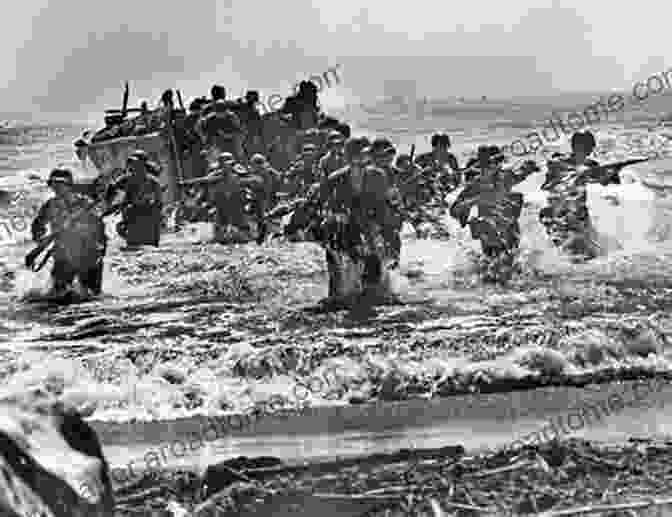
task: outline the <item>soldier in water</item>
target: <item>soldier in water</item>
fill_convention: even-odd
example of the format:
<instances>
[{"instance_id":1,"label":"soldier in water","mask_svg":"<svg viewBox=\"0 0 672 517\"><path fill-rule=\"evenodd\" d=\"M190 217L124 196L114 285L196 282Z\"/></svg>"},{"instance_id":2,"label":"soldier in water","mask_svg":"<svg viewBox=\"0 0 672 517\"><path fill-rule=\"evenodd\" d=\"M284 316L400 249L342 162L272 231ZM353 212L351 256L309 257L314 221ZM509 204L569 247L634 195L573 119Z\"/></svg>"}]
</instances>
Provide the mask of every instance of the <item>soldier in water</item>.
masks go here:
<instances>
[{"instance_id":1,"label":"soldier in water","mask_svg":"<svg viewBox=\"0 0 672 517\"><path fill-rule=\"evenodd\" d=\"M397 185L397 170L393 166L396 150L392 143L386 138L375 139L371 146L372 165L370 167L369 173L373 172L386 178L388 193L388 201L390 205L389 220L384 223L385 235L386 240L390 243L393 256L397 265L400 259L401 247L401 231L403 223L404 204Z\"/></svg>"},{"instance_id":2,"label":"soldier in water","mask_svg":"<svg viewBox=\"0 0 672 517\"><path fill-rule=\"evenodd\" d=\"M484 163L487 171L494 161L495 164L501 164L505 161L505 157L496 145L490 146L484 145L486 146L480 146L477 151L477 156L472 158L467 162L463 171L463 182L468 183L479 178L483 172L482 169ZM484 160L482 156L490 156L490 160Z\"/></svg>"},{"instance_id":3,"label":"soldier in water","mask_svg":"<svg viewBox=\"0 0 672 517\"><path fill-rule=\"evenodd\" d=\"M285 179L285 189L290 196L296 196L306 193L312 184L320 180L317 171L318 164L317 159L318 153L318 149L316 145L312 143L303 144L301 156L296 160L292 164L287 172Z\"/></svg>"},{"instance_id":4,"label":"soldier in water","mask_svg":"<svg viewBox=\"0 0 672 517\"><path fill-rule=\"evenodd\" d=\"M237 114L233 111L231 102L219 98L212 103L204 108L199 123L199 131L202 137L204 147L213 150L213 153L216 157L221 152L231 152L237 160L244 160L245 157L243 147L244 132L242 124Z\"/></svg>"},{"instance_id":5,"label":"soldier in water","mask_svg":"<svg viewBox=\"0 0 672 517\"><path fill-rule=\"evenodd\" d=\"M281 184L281 176L268 162L265 156L260 154L256 154L251 157L249 167L245 169L241 182L247 192L247 196L251 204L251 211L258 228L257 243L261 244L264 240L268 231L266 215L275 204L276 196Z\"/></svg>"},{"instance_id":6,"label":"soldier in water","mask_svg":"<svg viewBox=\"0 0 672 517\"><path fill-rule=\"evenodd\" d=\"M55 169L51 172L48 182L49 187L53 190L55 196L42 205L32 224L31 231L33 240L39 243L42 250L53 240L52 256L54 260L52 272L52 295L63 295L71 285L74 279L78 276L80 284L94 295L100 294L102 285L103 269L103 259L106 249L106 238L104 224L91 199L73 192L74 181L72 173L66 169ZM50 226L50 234L46 235L47 224ZM27 257L27 265L32 265L32 260Z\"/></svg>"},{"instance_id":7,"label":"soldier in water","mask_svg":"<svg viewBox=\"0 0 672 517\"><path fill-rule=\"evenodd\" d=\"M431 141L432 151L418 156L416 162L424 171L425 175L431 175L441 186L445 192L453 190L462 183L460 176L457 158L449 151L451 144L450 137L444 133L437 133L432 136Z\"/></svg>"},{"instance_id":8,"label":"soldier in water","mask_svg":"<svg viewBox=\"0 0 672 517\"><path fill-rule=\"evenodd\" d=\"M330 174L313 193L302 208L295 212L285 231L289 236L305 228L309 228L325 248L329 275L329 301L339 302L356 299L367 291L381 294L380 287L385 292L384 276L386 268L393 267L397 260L393 233L397 227L394 206L393 188L384 172L374 167L367 167L365 163L368 141L362 138L353 138L346 143L346 155L349 165Z\"/></svg>"},{"instance_id":9,"label":"soldier in water","mask_svg":"<svg viewBox=\"0 0 672 517\"><path fill-rule=\"evenodd\" d=\"M105 197L108 203L115 200L119 193L123 193L123 200L121 204L122 219L117 228L119 235L127 241L128 246L159 246L163 204L162 200L162 188L160 182L151 172L157 170L154 164L149 161L146 152L138 149L129 156L127 173L120 178L109 187Z\"/></svg>"},{"instance_id":10,"label":"soldier in water","mask_svg":"<svg viewBox=\"0 0 672 517\"><path fill-rule=\"evenodd\" d=\"M479 175L473 179L460 194L450 209L451 216L458 220L463 227L469 224L473 239L480 240L483 253L488 261L484 280L498 282L508 280L512 274L515 256L520 240L519 218L521 214L523 203L523 197L521 193L512 192L512 188L527 178L530 174L539 170L534 162L526 161L518 171L503 168L501 151L495 146L481 146L478 150L478 163Z\"/></svg>"},{"instance_id":11,"label":"soldier in water","mask_svg":"<svg viewBox=\"0 0 672 517\"><path fill-rule=\"evenodd\" d=\"M435 185L432 179L422 174L421 168L414 164L410 154L400 154L397 158L395 165L396 173L396 184L403 202L405 218L413 225L418 239L428 234L423 230L423 224L429 222L438 222L426 210L432 203L439 189Z\"/></svg>"},{"instance_id":12,"label":"soldier in water","mask_svg":"<svg viewBox=\"0 0 672 517\"><path fill-rule=\"evenodd\" d=\"M373 165L384 171L391 182L396 180L397 171L393 165L396 154L396 150L392 143L386 138L380 138L373 141L371 145L371 150Z\"/></svg>"},{"instance_id":13,"label":"soldier in water","mask_svg":"<svg viewBox=\"0 0 672 517\"><path fill-rule=\"evenodd\" d=\"M215 224L215 240L222 243L234 241L245 241L249 230L244 208L245 204L243 185L237 170L235 161L231 153L222 153L219 158L219 167L205 179L208 185L207 193L209 204L213 205L216 213Z\"/></svg>"},{"instance_id":14,"label":"soldier in water","mask_svg":"<svg viewBox=\"0 0 672 517\"><path fill-rule=\"evenodd\" d=\"M589 260L598 256L601 249L596 231L592 223L587 205L587 193L586 188L588 183L599 183L603 185L620 183L619 171L623 167L600 167L599 163L589 158L596 146L595 136L589 131L573 133L571 140L571 154L548 162L548 170L546 180L541 188L548 192L547 205L540 213L540 219L555 245L571 255L576 260Z\"/></svg>"},{"instance_id":15,"label":"soldier in water","mask_svg":"<svg viewBox=\"0 0 672 517\"><path fill-rule=\"evenodd\" d=\"M334 130L328 132L327 141L327 152L319 161L318 169L322 178L326 178L330 174L343 167L346 166L344 151L344 145L345 139L341 132Z\"/></svg>"}]
</instances>

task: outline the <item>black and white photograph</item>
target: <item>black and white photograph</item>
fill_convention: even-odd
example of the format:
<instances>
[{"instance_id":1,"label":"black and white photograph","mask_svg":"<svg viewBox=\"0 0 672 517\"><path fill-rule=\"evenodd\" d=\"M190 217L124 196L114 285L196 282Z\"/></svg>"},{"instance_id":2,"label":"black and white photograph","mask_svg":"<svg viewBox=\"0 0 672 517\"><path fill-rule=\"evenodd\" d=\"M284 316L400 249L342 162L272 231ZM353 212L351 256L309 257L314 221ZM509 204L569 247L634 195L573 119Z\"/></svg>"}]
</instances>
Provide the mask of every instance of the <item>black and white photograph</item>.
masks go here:
<instances>
[{"instance_id":1,"label":"black and white photograph","mask_svg":"<svg viewBox=\"0 0 672 517\"><path fill-rule=\"evenodd\" d=\"M449 2L196 0L186 4L152 0L26 0L9 4L0 36L0 273L0 517L672 517L672 314L672 147L672 56L667 3L616 3L605 0L529 0Z\"/></svg>"}]
</instances>

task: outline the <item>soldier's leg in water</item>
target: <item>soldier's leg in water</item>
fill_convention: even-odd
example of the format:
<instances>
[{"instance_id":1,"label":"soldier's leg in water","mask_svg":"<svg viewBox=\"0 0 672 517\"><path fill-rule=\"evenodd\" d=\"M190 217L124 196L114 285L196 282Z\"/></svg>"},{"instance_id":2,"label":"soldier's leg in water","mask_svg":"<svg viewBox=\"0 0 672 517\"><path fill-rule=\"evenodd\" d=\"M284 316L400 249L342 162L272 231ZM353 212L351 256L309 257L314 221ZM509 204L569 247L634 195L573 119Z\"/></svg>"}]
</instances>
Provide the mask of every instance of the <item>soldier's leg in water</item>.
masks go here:
<instances>
[{"instance_id":1,"label":"soldier's leg in water","mask_svg":"<svg viewBox=\"0 0 672 517\"><path fill-rule=\"evenodd\" d=\"M365 266L363 274L362 279L365 284L375 284L379 282L381 278L382 274L382 265L378 256L374 255L369 255L365 257Z\"/></svg>"},{"instance_id":2,"label":"soldier's leg in water","mask_svg":"<svg viewBox=\"0 0 672 517\"><path fill-rule=\"evenodd\" d=\"M340 281L339 274L338 266L332 254L329 250L325 249L326 258L328 271L328 297L331 298L335 297L337 294L337 286Z\"/></svg>"},{"instance_id":3,"label":"soldier's leg in water","mask_svg":"<svg viewBox=\"0 0 672 517\"><path fill-rule=\"evenodd\" d=\"M102 289L103 272L104 266L102 258L101 258L95 267L80 275L80 281L82 286L90 290L94 295L98 295L101 293Z\"/></svg>"},{"instance_id":4,"label":"soldier's leg in water","mask_svg":"<svg viewBox=\"0 0 672 517\"><path fill-rule=\"evenodd\" d=\"M395 268L399 263L402 245L401 236L402 223L399 221L394 224L389 226L391 227L387 230L389 234L388 238L393 256Z\"/></svg>"},{"instance_id":5,"label":"soldier's leg in water","mask_svg":"<svg viewBox=\"0 0 672 517\"><path fill-rule=\"evenodd\" d=\"M56 259L54 259L54 263L51 274L52 280L52 291L60 291L68 288L72 283L75 277L75 273L70 265L67 261Z\"/></svg>"},{"instance_id":6,"label":"soldier's leg in water","mask_svg":"<svg viewBox=\"0 0 672 517\"><path fill-rule=\"evenodd\" d=\"M152 217L151 238L150 242L152 246L159 247L162 222L162 208L159 204L159 206L153 208L152 213Z\"/></svg>"},{"instance_id":7,"label":"soldier's leg in water","mask_svg":"<svg viewBox=\"0 0 672 517\"><path fill-rule=\"evenodd\" d=\"M83 287L87 288L95 295L101 294L102 289L103 269L104 267L103 260L106 253L107 243L107 239L105 232L104 224L101 220L97 245L98 259L95 266L90 269L80 276L80 281Z\"/></svg>"}]
</instances>

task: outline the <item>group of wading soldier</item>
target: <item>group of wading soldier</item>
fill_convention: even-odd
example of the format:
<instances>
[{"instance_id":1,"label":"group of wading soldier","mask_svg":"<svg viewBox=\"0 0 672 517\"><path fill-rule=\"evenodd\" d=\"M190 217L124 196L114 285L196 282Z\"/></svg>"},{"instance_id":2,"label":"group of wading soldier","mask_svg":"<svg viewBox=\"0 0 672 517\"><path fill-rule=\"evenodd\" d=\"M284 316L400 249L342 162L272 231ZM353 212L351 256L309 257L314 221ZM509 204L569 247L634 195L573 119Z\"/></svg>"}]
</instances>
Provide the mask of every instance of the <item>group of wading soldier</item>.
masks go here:
<instances>
[{"instance_id":1,"label":"group of wading soldier","mask_svg":"<svg viewBox=\"0 0 672 517\"><path fill-rule=\"evenodd\" d=\"M439 218L427 209L446 208L446 194L463 186L448 212L480 242L486 263L485 280L503 282L511 276L519 243L523 195L511 189L540 168L530 160L511 167L497 146L479 146L477 156L460 169L447 134L436 134L431 138L432 151L418 156L399 154L388 139L350 138L350 127L318 113L313 91L304 85L280 110L282 117L290 117L297 135L298 156L292 161L273 160L254 149L269 149L261 145L255 106L259 95L249 91L245 103L228 101L223 87L212 87L211 98L194 101L181 129L201 142L210 173L182 182L184 189L194 191L189 219L209 219L215 225L215 239L222 243L256 241L261 244L269 232L269 221L281 215L292 214L284 226L284 234L292 240L310 238L318 241L325 250L329 274L329 299L342 299L380 289L387 271L398 268L401 251L401 227L406 220L418 229L425 223L440 225ZM50 222L55 245L54 287L60 289L76 275L95 294L101 291L102 263L106 241L101 216L121 208L122 220L117 229L130 246L159 245L162 210L159 170L141 150L130 156L126 173L109 187L103 200L104 212L68 190L73 181L55 170L49 182L57 196L45 204L33 226L35 239L42 242L45 223ZM553 242L571 255L591 259L600 251L586 205L586 183L618 183L618 171L628 162L602 167L589 158L596 145L592 133L576 133L571 142L573 151L567 156L555 156L548 164L547 180L542 188L549 192L548 203L539 216ZM66 223L65 213L75 214L90 225L82 225L87 237L75 238L76 231ZM84 250L68 256L70 247ZM111 202L122 192L122 203Z\"/></svg>"}]
</instances>

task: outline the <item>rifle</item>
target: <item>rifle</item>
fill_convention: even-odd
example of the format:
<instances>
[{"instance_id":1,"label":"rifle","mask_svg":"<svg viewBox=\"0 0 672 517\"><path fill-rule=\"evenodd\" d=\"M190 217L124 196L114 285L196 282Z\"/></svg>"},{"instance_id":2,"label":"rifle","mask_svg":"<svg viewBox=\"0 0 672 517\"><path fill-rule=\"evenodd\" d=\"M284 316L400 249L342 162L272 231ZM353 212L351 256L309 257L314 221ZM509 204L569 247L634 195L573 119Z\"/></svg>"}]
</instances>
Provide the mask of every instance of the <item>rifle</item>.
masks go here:
<instances>
[{"instance_id":1,"label":"rifle","mask_svg":"<svg viewBox=\"0 0 672 517\"><path fill-rule=\"evenodd\" d=\"M30 269L34 272L39 272L44 266L53 253L54 248L59 232L55 233L52 233L38 240L36 247L26 254L24 262L27 269ZM103 218L113 214L120 210L126 203L125 201L114 205L103 212L100 217ZM36 267L35 264L37 259L43 252L45 253L44 257ZM96 205L93 205L92 210L97 209Z\"/></svg>"},{"instance_id":2,"label":"rifle","mask_svg":"<svg viewBox=\"0 0 672 517\"><path fill-rule=\"evenodd\" d=\"M562 183L576 183L583 180L587 181L591 179L598 180L602 177L612 177L626 167L631 165L650 161L650 158L635 158L613 163L591 167L584 170L571 172L568 176L563 177L556 174L548 174L545 182L541 187L542 190L548 190L554 188Z\"/></svg>"},{"instance_id":3,"label":"rifle","mask_svg":"<svg viewBox=\"0 0 672 517\"><path fill-rule=\"evenodd\" d=\"M218 182L227 178L223 176L215 176L207 175L201 177L184 180L177 182L181 186L187 186L194 185L209 184Z\"/></svg>"},{"instance_id":4,"label":"rifle","mask_svg":"<svg viewBox=\"0 0 672 517\"><path fill-rule=\"evenodd\" d=\"M51 234L39 240L38 245L25 256L25 267L35 272L40 271L44 266L52 254L55 241L57 234ZM44 257L37 267L34 267L35 262L39 255L46 250Z\"/></svg>"}]
</instances>

